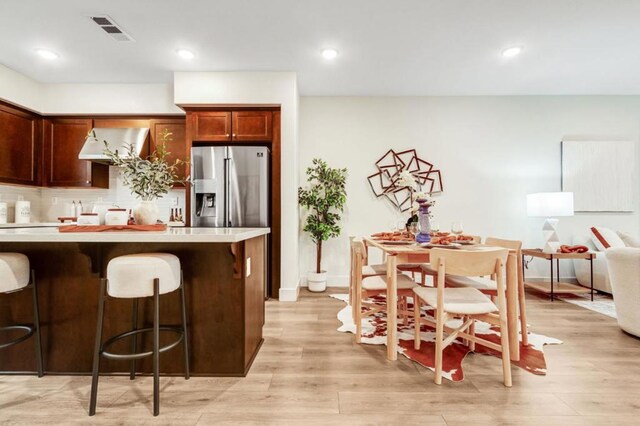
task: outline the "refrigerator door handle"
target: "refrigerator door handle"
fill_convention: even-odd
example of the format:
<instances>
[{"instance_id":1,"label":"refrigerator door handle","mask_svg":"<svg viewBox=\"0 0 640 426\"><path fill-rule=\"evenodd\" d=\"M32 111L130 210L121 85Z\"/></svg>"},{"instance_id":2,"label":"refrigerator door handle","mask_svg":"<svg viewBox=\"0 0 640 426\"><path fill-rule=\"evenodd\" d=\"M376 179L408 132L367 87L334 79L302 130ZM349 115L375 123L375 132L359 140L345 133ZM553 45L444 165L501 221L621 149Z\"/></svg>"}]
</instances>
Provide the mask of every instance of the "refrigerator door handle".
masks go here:
<instances>
[{"instance_id":1,"label":"refrigerator door handle","mask_svg":"<svg viewBox=\"0 0 640 426\"><path fill-rule=\"evenodd\" d=\"M229 158L224 158L224 196L223 219L223 226L228 228L230 219L229 214L229 166L228 161L229 163Z\"/></svg>"}]
</instances>

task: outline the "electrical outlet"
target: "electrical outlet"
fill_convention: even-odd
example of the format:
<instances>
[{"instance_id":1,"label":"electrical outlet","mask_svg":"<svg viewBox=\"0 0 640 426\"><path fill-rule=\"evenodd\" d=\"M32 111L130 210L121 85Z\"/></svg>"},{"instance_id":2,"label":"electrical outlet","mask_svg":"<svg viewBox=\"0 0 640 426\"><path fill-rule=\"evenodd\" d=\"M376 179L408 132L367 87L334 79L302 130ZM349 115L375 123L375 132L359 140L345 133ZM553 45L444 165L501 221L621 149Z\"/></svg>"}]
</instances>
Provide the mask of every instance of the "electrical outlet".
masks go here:
<instances>
[{"instance_id":1,"label":"electrical outlet","mask_svg":"<svg viewBox=\"0 0 640 426\"><path fill-rule=\"evenodd\" d=\"M58 197L52 197L51 200L51 204L53 205L57 205L58 203Z\"/></svg>"},{"instance_id":2,"label":"electrical outlet","mask_svg":"<svg viewBox=\"0 0 640 426\"><path fill-rule=\"evenodd\" d=\"M172 198L172 206L175 207L179 205L179 197L176 197Z\"/></svg>"},{"instance_id":3,"label":"electrical outlet","mask_svg":"<svg viewBox=\"0 0 640 426\"><path fill-rule=\"evenodd\" d=\"M246 277L248 278L251 274L251 259L249 256L246 260Z\"/></svg>"}]
</instances>

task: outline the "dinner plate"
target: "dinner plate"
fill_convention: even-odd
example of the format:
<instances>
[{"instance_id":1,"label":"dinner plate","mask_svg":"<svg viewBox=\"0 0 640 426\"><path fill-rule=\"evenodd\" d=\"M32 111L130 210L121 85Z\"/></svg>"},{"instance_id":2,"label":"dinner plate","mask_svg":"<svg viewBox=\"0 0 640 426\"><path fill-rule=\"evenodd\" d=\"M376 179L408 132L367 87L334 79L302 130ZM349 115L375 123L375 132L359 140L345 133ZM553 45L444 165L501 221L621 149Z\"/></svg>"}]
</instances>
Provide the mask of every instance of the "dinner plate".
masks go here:
<instances>
[{"instance_id":1,"label":"dinner plate","mask_svg":"<svg viewBox=\"0 0 640 426\"><path fill-rule=\"evenodd\" d=\"M456 244L465 245L474 245L476 244L475 241L471 240L459 240L455 241Z\"/></svg>"},{"instance_id":2,"label":"dinner plate","mask_svg":"<svg viewBox=\"0 0 640 426\"><path fill-rule=\"evenodd\" d=\"M375 240L377 243L389 245L410 245L415 243L415 241L401 240Z\"/></svg>"}]
</instances>

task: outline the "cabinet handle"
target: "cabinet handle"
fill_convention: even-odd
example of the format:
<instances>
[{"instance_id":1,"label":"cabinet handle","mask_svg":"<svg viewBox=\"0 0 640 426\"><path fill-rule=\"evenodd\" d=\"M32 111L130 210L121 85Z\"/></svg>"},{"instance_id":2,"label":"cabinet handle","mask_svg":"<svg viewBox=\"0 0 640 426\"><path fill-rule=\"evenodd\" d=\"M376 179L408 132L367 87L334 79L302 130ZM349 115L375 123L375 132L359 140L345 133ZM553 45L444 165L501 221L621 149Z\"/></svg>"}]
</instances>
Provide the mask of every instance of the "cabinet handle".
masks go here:
<instances>
[{"instance_id":1,"label":"cabinet handle","mask_svg":"<svg viewBox=\"0 0 640 426\"><path fill-rule=\"evenodd\" d=\"M233 138L237 138L235 137L237 136L234 132L233 137Z\"/></svg>"},{"instance_id":2,"label":"cabinet handle","mask_svg":"<svg viewBox=\"0 0 640 426\"><path fill-rule=\"evenodd\" d=\"M229 132L228 134L227 132L226 137L229 138L230 136Z\"/></svg>"},{"instance_id":3,"label":"cabinet handle","mask_svg":"<svg viewBox=\"0 0 640 426\"><path fill-rule=\"evenodd\" d=\"M89 180L86 181L87 184L91 184L91 181Z\"/></svg>"}]
</instances>

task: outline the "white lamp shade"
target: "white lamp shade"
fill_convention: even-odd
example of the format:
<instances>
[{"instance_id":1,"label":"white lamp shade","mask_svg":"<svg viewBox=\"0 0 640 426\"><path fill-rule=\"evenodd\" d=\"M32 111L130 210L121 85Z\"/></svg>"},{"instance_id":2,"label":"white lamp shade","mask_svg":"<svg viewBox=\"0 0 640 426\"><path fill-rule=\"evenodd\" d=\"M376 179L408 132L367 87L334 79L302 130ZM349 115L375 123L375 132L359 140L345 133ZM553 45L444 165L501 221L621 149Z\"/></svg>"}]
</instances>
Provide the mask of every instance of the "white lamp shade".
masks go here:
<instances>
[{"instance_id":1,"label":"white lamp shade","mask_svg":"<svg viewBox=\"0 0 640 426\"><path fill-rule=\"evenodd\" d=\"M527 214L531 217L548 217L573 216L574 213L573 192L551 192L549 193L536 193L527 195Z\"/></svg>"}]
</instances>

